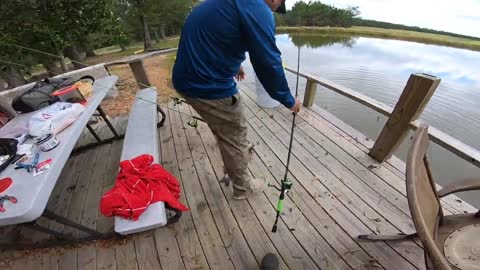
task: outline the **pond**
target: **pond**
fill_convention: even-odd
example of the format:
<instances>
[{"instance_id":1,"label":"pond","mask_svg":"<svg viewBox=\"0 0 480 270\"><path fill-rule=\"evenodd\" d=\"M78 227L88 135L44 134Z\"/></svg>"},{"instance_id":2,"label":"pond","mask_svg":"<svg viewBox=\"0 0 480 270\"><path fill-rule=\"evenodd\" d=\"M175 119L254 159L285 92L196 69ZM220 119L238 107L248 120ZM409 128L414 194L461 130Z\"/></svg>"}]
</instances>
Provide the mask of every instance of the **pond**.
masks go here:
<instances>
[{"instance_id":1,"label":"pond","mask_svg":"<svg viewBox=\"0 0 480 270\"><path fill-rule=\"evenodd\" d=\"M301 46L301 72L308 72L338 83L393 107L394 107L411 73L425 73L436 76L442 79L441 83L421 117L423 121L475 148L480 150L480 52L404 41L361 37L313 35L309 34L279 34L277 38L277 44L282 53L285 64L296 68L298 47ZM319 87L316 98L316 103L373 140L377 138L386 121L385 117L332 91ZM441 186L466 177L480 177L480 169L468 163L433 143L428 150L435 179ZM468 192L459 195L478 208L480 204L480 192ZM410 142L407 138L395 153L400 159L405 160ZM294 92L295 76L291 73L287 78ZM306 81L302 81L300 85L302 92Z\"/></svg>"}]
</instances>

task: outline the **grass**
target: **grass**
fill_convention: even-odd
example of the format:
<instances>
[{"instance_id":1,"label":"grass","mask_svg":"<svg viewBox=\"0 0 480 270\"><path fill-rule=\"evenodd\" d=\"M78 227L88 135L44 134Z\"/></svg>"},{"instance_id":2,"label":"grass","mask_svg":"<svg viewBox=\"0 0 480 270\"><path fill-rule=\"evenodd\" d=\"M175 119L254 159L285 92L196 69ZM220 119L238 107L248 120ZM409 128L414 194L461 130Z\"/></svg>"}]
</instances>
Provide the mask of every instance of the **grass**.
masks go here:
<instances>
[{"instance_id":1,"label":"grass","mask_svg":"<svg viewBox=\"0 0 480 270\"><path fill-rule=\"evenodd\" d=\"M95 50L96 56L87 58L84 62L88 65L93 65L101 63L104 63L120 59L127 56L132 55L136 52L143 50L144 46L143 42L136 42L127 46L127 51L122 51L119 45L116 45L102 48ZM165 40L160 40L159 44L153 41L153 49L162 49L178 47L179 37L172 37ZM46 71L43 66L40 64L33 67L31 71L32 76L40 75L46 73ZM68 66L72 63L67 57L66 59L65 59Z\"/></svg>"},{"instance_id":2,"label":"grass","mask_svg":"<svg viewBox=\"0 0 480 270\"><path fill-rule=\"evenodd\" d=\"M300 27L300 31L304 33L333 34L340 34L352 36L358 36L375 37L389 39L393 39L411 41L429 44L443 45L451 47L468 49L476 51L480 51L480 41L469 39L436 34L417 32L413 31L388 29L368 27L353 27L349 28L333 27ZM282 33L286 33L298 31L298 27L278 27L277 32Z\"/></svg>"},{"instance_id":3,"label":"grass","mask_svg":"<svg viewBox=\"0 0 480 270\"><path fill-rule=\"evenodd\" d=\"M176 47L178 44L179 38L177 37L173 37L165 40L160 40L159 43L155 43L155 41L153 41L153 47L159 49L165 48ZM121 49L119 45L115 45L107 47L106 47L95 50L96 55L112 54L111 53L121 52ZM143 45L144 47L143 41L139 42L136 42L127 46L127 51L137 51L143 49Z\"/></svg>"},{"instance_id":4,"label":"grass","mask_svg":"<svg viewBox=\"0 0 480 270\"><path fill-rule=\"evenodd\" d=\"M86 63L89 65L91 65L113 61L127 56L132 55L136 52L143 50L144 46L143 42L137 42L127 46L127 51L122 51L118 45L99 49L95 51L98 56L87 58ZM153 42L153 49L164 49L169 48L178 47L179 37L174 37L164 40L162 40L158 43Z\"/></svg>"},{"instance_id":5,"label":"grass","mask_svg":"<svg viewBox=\"0 0 480 270\"><path fill-rule=\"evenodd\" d=\"M150 81L159 91L158 104L164 104L171 100L170 96L176 96L176 93L171 84L171 73L174 63L176 53L155 56L144 59L144 67L149 75ZM105 101L102 107L109 116L116 116L128 114L129 109L134 100L135 95L138 88L130 68L128 65L118 65L110 68L111 74L119 76L119 80L117 83L117 88L119 91L119 96L112 100ZM132 55L136 52L143 53L143 41L129 45L126 51L121 51L119 46L113 46L100 49L96 51L97 56L93 57L87 58L86 62L90 65L101 63L105 63L117 60L127 56ZM153 44L154 49L162 49L178 47L179 38L175 37Z\"/></svg>"},{"instance_id":6,"label":"grass","mask_svg":"<svg viewBox=\"0 0 480 270\"><path fill-rule=\"evenodd\" d=\"M173 68L175 61L176 57L176 53L171 53L173 54L168 54L166 58L166 67L169 71L173 70Z\"/></svg>"}]
</instances>

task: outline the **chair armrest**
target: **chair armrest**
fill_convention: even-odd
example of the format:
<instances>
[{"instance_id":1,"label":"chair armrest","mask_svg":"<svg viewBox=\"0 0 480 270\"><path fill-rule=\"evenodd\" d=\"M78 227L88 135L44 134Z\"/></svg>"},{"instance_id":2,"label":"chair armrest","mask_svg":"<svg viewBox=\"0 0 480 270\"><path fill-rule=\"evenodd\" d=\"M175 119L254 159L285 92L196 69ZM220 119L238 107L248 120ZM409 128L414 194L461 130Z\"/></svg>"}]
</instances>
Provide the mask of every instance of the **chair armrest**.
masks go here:
<instances>
[{"instance_id":1,"label":"chair armrest","mask_svg":"<svg viewBox=\"0 0 480 270\"><path fill-rule=\"evenodd\" d=\"M466 191L480 190L480 178L469 178L454 183L445 187L438 192L439 197L441 198L451 194Z\"/></svg>"}]
</instances>

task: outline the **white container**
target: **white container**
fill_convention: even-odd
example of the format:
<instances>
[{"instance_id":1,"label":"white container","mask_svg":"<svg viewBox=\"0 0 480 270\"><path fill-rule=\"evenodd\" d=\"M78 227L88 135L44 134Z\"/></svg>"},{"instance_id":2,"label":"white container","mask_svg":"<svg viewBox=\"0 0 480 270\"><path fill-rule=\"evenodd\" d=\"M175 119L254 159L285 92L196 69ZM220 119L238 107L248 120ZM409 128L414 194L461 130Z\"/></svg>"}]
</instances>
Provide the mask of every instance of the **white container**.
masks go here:
<instances>
[{"instance_id":1,"label":"white container","mask_svg":"<svg viewBox=\"0 0 480 270\"><path fill-rule=\"evenodd\" d=\"M57 147L58 146L60 142L57 137L53 134L47 134L35 140L35 145L40 148L41 151L46 152L50 151Z\"/></svg>"},{"instance_id":2,"label":"white container","mask_svg":"<svg viewBox=\"0 0 480 270\"><path fill-rule=\"evenodd\" d=\"M260 107L267 108L273 108L279 106L280 104L279 102L271 98L262 85L259 79L255 75L256 81L255 79L256 93L256 102Z\"/></svg>"}]
</instances>

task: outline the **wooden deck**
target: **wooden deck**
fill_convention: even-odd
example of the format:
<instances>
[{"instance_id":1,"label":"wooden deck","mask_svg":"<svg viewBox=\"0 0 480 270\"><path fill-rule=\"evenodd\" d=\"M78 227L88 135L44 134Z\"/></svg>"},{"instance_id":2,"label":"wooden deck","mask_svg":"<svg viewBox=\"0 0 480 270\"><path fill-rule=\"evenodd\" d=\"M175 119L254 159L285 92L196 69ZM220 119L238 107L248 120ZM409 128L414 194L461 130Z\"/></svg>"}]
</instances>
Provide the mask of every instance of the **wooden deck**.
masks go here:
<instances>
[{"instance_id":1,"label":"wooden deck","mask_svg":"<svg viewBox=\"0 0 480 270\"><path fill-rule=\"evenodd\" d=\"M212 133L205 124L200 123L197 130L188 126L189 117L174 111L166 111L168 117L164 127L160 128L161 160L164 167L175 175L182 183L182 200L190 209L178 224L133 236L121 241L110 241L64 249L36 251L29 254L22 252L5 252L0 263L0 269L119 269L149 270L154 269L257 269L262 258L268 251L279 255L282 269L424 269L423 250L418 241L383 243L364 242L356 240L357 235L373 233L410 233L414 231L406 198L404 176L405 164L395 157L380 166L366 154L374 143L317 106L299 114L291 164L291 179L294 184L276 234L270 232L274 220L278 191L272 188L263 194L244 201L233 200L231 188L217 183L223 176L222 161ZM122 140L71 157L64 170L49 204L54 211L96 229L108 231L113 229L113 219L102 218L97 210L101 194L112 187L117 170L122 147ZM266 177L271 183L278 183L283 176L292 115L285 109L261 109L255 104L252 83L243 83L242 88L250 129L248 139L256 145L249 171L255 177ZM451 195L442 201L446 213L475 212L474 208ZM35 238L41 236L17 227L4 228L3 237L13 238L18 233L24 238ZM119 130L125 130L127 118L119 118L114 120ZM175 109L188 114L194 113L186 104ZM84 135L80 143L94 139ZM101 136L107 136L107 129L101 129Z\"/></svg>"}]
</instances>

